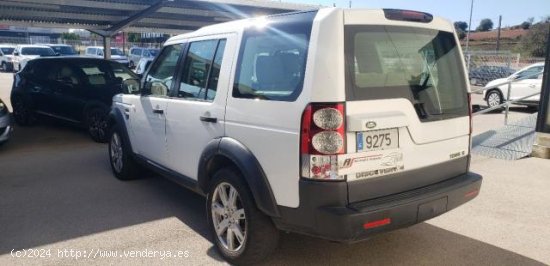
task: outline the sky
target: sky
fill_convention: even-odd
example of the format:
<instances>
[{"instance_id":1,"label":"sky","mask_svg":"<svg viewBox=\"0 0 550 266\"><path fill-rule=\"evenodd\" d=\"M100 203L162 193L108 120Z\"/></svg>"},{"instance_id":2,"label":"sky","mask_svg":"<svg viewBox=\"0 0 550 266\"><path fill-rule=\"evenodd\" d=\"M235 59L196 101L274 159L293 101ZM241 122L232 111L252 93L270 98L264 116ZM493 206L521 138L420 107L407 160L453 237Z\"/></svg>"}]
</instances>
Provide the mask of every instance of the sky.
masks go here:
<instances>
[{"instance_id":1,"label":"sky","mask_svg":"<svg viewBox=\"0 0 550 266\"><path fill-rule=\"evenodd\" d=\"M520 24L525 21L530 17L534 17L536 23L541 17L550 16L550 0L474 0L472 20L472 29L478 26L480 21L485 18L491 18L497 28L499 15L502 15L502 27L511 26ZM452 21L463 21L468 22L470 12L471 0L351 0L352 8L390 8L407 9L427 12L439 16L444 17ZM292 2L316 5L331 6L335 3L337 7L349 7L349 0L282 0L285 2Z\"/></svg>"}]
</instances>

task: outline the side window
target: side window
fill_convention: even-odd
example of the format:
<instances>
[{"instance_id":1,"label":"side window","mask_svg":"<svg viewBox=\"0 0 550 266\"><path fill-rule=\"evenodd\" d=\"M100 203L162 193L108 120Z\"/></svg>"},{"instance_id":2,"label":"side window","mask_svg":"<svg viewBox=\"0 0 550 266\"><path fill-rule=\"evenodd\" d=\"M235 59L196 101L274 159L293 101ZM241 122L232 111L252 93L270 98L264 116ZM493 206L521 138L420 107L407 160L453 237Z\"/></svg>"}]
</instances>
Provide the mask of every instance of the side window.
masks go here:
<instances>
[{"instance_id":1,"label":"side window","mask_svg":"<svg viewBox=\"0 0 550 266\"><path fill-rule=\"evenodd\" d=\"M214 98L217 87L217 81L223 56L223 49L225 46L225 40L208 40L204 41L199 41L191 43L185 60L180 84L177 96L181 98L207 100L213 100Z\"/></svg>"},{"instance_id":2,"label":"side window","mask_svg":"<svg viewBox=\"0 0 550 266\"><path fill-rule=\"evenodd\" d=\"M151 67L146 77L144 86L150 91L150 95L161 96L167 96L170 90L174 76L177 63L179 58L182 53L183 49L183 45L179 44L167 46L163 49L158 58Z\"/></svg>"},{"instance_id":3,"label":"side window","mask_svg":"<svg viewBox=\"0 0 550 266\"><path fill-rule=\"evenodd\" d=\"M78 70L74 67L70 65L66 64L60 64L56 72L56 75L55 80L59 83L67 85L74 86L79 85L81 82L78 74Z\"/></svg>"},{"instance_id":4,"label":"side window","mask_svg":"<svg viewBox=\"0 0 550 266\"><path fill-rule=\"evenodd\" d=\"M44 81L49 80L54 81L57 77L57 73L59 68L58 64L50 64L46 61L42 60L38 60L36 61L30 61L25 68L24 72L29 73L29 76L37 80Z\"/></svg>"},{"instance_id":5,"label":"side window","mask_svg":"<svg viewBox=\"0 0 550 266\"><path fill-rule=\"evenodd\" d=\"M543 67L541 66L536 66L538 67L533 67L525 70L519 73L518 73L517 77L520 78L532 79L536 79L539 77L535 75L543 71Z\"/></svg>"}]
</instances>

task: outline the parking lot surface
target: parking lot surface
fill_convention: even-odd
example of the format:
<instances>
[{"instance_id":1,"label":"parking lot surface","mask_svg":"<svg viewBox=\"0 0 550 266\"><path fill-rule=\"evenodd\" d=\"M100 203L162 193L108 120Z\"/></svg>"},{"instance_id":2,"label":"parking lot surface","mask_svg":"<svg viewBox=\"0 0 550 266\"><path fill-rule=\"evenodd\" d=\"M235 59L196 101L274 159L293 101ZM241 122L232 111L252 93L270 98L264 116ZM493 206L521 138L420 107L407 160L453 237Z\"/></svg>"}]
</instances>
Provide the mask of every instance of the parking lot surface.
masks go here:
<instances>
[{"instance_id":1,"label":"parking lot surface","mask_svg":"<svg viewBox=\"0 0 550 266\"><path fill-rule=\"evenodd\" d=\"M84 131L63 123L47 121L28 128L17 127L11 140L0 148L0 265L59 264L173 264L198 265L225 264L215 250L207 232L204 198L157 176L129 182L118 181L112 176L108 160L106 145L92 142ZM283 234L278 251L265 263L271 265L305 264L388 265L539 265L550 264L550 165L550 161L532 158L515 161L504 161L481 157L473 157L471 170L484 176L482 191L475 200L444 215L412 227L377 236L369 240L352 245L340 244L294 234ZM501 126L504 115L494 113L474 117L475 134ZM12 74L0 73L0 97L9 103ZM530 114L521 108L514 108L510 119L519 118ZM22 254L23 249L43 256L34 258ZM474 100L483 104L478 94Z\"/></svg>"}]
</instances>

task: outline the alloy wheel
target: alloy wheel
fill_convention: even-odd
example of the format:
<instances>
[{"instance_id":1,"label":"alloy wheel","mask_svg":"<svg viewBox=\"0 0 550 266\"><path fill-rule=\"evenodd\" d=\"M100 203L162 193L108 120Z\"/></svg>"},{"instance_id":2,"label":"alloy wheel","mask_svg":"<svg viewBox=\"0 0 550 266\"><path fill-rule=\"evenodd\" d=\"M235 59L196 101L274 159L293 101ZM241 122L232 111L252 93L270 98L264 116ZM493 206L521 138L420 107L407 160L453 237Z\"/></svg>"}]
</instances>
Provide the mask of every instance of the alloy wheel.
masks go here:
<instances>
[{"instance_id":1,"label":"alloy wheel","mask_svg":"<svg viewBox=\"0 0 550 266\"><path fill-rule=\"evenodd\" d=\"M107 122L104 118L100 111L91 111L93 112L89 115L88 122L88 128L90 135L92 135L95 139L100 140L104 140L106 136L107 126Z\"/></svg>"},{"instance_id":2,"label":"alloy wheel","mask_svg":"<svg viewBox=\"0 0 550 266\"><path fill-rule=\"evenodd\" d=\"M487 104L488 102L489 107L493 107L501 104L501 97L497 92L494 92L490 93L487 99Z\"/></svg>"},{"instance_id":3,"label":"alloy wheel","mask_svg":"<svg viewBox=\"0 0 550 266\"><path fill-rule=\"evenodd\" d=\"M224 182L218 185L213 193L211 207L213 223L218 239L222 246L229 251L234 252L239 251L244 246L247 235L247 228L245 211L238 192L231 184Z\"/></svg>"},{"instance_id":4,"label":"alloy wheel","mask_svg":"<svg viewBox=\"0 0 550 266\"><path fill-rule=\"evenodd\" d=\"M110 152L111 160L113 167L117 173L121 173L123 166L123 152L121 140L118 134L115 131L112 136L110 144Z\"/></svg>"}]
</instances>

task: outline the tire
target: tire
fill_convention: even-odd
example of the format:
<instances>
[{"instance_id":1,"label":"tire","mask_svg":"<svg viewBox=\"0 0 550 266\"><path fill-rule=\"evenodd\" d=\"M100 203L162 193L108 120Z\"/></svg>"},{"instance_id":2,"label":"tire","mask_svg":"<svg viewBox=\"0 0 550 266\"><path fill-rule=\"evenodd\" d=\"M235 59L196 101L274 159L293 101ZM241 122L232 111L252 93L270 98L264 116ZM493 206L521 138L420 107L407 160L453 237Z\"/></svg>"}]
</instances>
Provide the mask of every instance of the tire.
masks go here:
<instances>
[{"instance_id":1,"label":"tire","mask_svg":"<svg viewBox=\"0 0 550 266\"><path fill-rule=\"evenodd\" d=\"M134 160L131 155L131 150L129 145L122 136L121 129L116 124L111 128L108 148L109 158L112 171L116 178L120 180L130 180L139 179L140 167Z\"/></svg>"},{"instance_id":2,"label":"tire","mask_svg":"<svg viewBox=\"0 0 550 266\"><path fill-rule=\"evenodd\" d=\"M109 135L109 131L107 119L107 113L108 111L104 108L94 108L87 111L85 115L86 123L86 127L91 138L95 141L100 143L104 143L108 141Z\"/></svg>"},{"instance_id":3,"label":"tire","mask_svg":"<svg viewBox=\"0 0 550 266\"><path fill-rule=\"evenodd\" d=\"M503 103L503 97L501 93L497 90L493 90L489 91L486 97L486 101L489 108L496 106ZM502 110L502 108L501 108L494 110L497 112L501 112Z\"/></svg>"},{"instance_id":4,"label":"tire","mask_svg":"<svg viewBox=\"0 0 550 266\"><path fill-rule=\"evenodd\" d=\"M238 172L229 168L224 168L214 174L207 198L207 217L209 225L209 230L212 235L218 251L229 263L239 265L256 264L269 256L277 247L279 239L279 232L269 217L258 210L249 189ZM227 202L229 196L232 192L236 192L236 198L233 205ZM223 198L226 198L227 205L224 204ZM216 228L222 227L218 234Z\"/></svg>"},{"instance_id":5,"label":"tire","mask_svg":"<svg viewBox=\"0 0 550 266\"><path fill-rule=\"evenodd\" d=\"M15 96L12 101L13 111L13 116L16 123L21 126L30 126L32 125L36 122L36 118L32 109L29 103L26 101L20 96Z\"/></svg>"},{"instance_id":6,"label":"tire","mask_svg":"<svg viewBox=\"0 0 550 266\"><path fill-rule=\"evenodd\" d=\"M128 65L128 68L132 69L135 68L135 63L134 65L133 61L130 61Z\"/></svg>"},{"instance_id":7,"label":"tire","mask_svg":"<svg viewBox=\"0 0 550 266\"><path fill-rule=\"evenodd\" d=\"M8 72L9 70L7 64L4 62L2 62L1 67L1 71L4 72Z\"/></svg>"}]
</instances>

